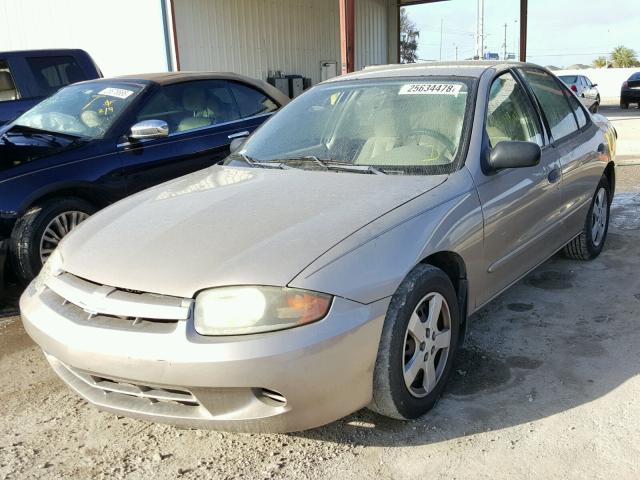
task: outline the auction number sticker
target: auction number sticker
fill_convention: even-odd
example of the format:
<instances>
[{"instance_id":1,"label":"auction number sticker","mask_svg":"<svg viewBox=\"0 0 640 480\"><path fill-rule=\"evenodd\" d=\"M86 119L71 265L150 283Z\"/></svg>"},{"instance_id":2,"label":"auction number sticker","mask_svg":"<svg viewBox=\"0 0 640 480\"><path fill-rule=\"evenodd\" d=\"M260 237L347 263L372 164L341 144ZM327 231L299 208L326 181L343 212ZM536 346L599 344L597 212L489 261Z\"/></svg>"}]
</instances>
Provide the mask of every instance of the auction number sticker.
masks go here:
<instances>
[{"instance_id":1,"label":"auction number sticker","mask_svg":"<svg viewBox=\"0 0 640 480\"><path fill-rule=\"evenodd\" d=\"M109 96L121 99L125 99L132 95L134 92L126 89L116 88L110 87L106 88L99 92L99 95Z\"/></svg>"},{"instance_id":2,"label":"auction number sticker","mask_svg":"<svg viewBox=\"0 0 640 480\"><path fill-rule=\"evenodd\" d=\"M451 95L458 96L463 88L463 84L449 83L421 83L417 84L407 84L402 86L399 92L400 95Z\"/></svg>"}]
</instances>

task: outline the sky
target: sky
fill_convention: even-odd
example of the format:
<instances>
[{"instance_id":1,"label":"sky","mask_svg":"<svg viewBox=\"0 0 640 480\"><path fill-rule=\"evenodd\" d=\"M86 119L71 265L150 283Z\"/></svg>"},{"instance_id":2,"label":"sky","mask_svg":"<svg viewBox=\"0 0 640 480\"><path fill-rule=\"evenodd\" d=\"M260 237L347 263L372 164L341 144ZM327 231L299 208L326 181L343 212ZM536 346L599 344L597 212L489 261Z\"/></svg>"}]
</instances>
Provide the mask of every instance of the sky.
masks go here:
<instances>
[{"instance_id":1,"label":"sky","mask_svg":"<svg viewBox=\"0 0 640 480\"><path fill-rule=\"evenodd\" d=\"M596 57L608 55L616 46L624 45L637 51L640 56L640 0L611 0L604 2L593 0L529 0L528 60L538 64L562 67L578 63L590 65ZM422 60L440 60L441 30L442 24L442 60L454 60L457 46L459 60L470 58L475 54L476 0L450 0L445 2L407 7L410 19L414 21L420 31L418 58ZM485 0L485 51L498 53L502 56L505 33L504 25L507 24L507 51L517 53L519 34L519 0Z\"/></svg>"}]
</instances>

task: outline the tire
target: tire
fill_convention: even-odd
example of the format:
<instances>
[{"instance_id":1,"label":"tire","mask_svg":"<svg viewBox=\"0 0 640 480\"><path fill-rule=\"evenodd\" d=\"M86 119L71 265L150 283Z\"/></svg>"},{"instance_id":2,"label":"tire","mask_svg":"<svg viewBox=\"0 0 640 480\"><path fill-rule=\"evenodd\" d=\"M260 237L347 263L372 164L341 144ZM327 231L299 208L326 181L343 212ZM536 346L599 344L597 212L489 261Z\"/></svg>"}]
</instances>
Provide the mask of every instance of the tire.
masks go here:
<instances>
[{"instance_id":1,"label":"tire","mask_svg":"<svg viewBox=\"0 0 640 480\"><path fill-rule=\"evenodd\" d=\"M620 103L620 108L625 110L628 109L629 109L629 103L623 102Z\"/></svg>"},{"instance_id":2,"label":"tire","mask_svg":"<svg viewBox=\"0 0 640 480\"><path fill-rule=\"evenodd\" d=\"M563 252L566 257L579 260L591 260L599 256L603 249L605 244L607 235L610 215L611 195L610 185L606 177L602 176L591 203L582 232L569 243L564 248ZM601 226L596 229L596 222ZM603 200L607 205L602 205Z\"/></svg>"},{"instance_id":3,"label":"tire","mask_svg":"<svg viewBox=\"0 0 640 480\"><path fill-rule=\"evenodd\" d=\"M429 265L419 265L410 272L391 299L384 323L374 372L373 398L369 408L382 415L393 418L406 420L420 417L435 406L450 375L456 351L460 329L460 313L455 290L448 276L441 270ZM425 357L433 366L431 382L427 382ZM439 301L442 302L441 314L437 316L428 313ZM412 331L424 332L424 339L419 345ZM445 345L448 331L448 342L447 349L436 347L438 337ZM414 383L408 384L414 373L416 374ZM413 360L417 361L416 368L412 369ZM424 388L424 383L430 383L430 388ZM405 370L412 373L405 376Z\"/></svg>"},{"instance_id":4,"label":"tire","mask_svg":"<svg viewBox=\"0 0 640 480\"><path fill-rule=\"evenodd\" d=\"M50 242L43 238L46 231L52 228L54 236L59 237L58 242L74 227L89 216L96 212L97 208L85 200L73 197L60 197L51 199L32 207L18 219L11 235L10 248L10 259L15 273L20 281L25 284L31 281L39 272L43 263L43 256L48 256L58 244L54 241ZM55 224L56 219L60 219L60 224ZM47 238L55 238L48 235Z\"/></svg>"}]
</instances>

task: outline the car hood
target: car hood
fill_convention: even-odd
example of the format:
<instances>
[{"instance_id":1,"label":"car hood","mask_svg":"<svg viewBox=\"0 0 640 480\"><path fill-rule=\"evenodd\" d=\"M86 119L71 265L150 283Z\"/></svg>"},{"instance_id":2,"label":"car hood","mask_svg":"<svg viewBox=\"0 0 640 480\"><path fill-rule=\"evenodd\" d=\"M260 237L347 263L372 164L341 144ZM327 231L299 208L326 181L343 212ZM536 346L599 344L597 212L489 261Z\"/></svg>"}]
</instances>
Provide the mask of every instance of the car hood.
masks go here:
<instances>
[{"instance_id":1,"label":"car hood","mask_svg":"<svg viewBox=\"0 0 640 480\"><path fill-rule=\"evenodd\" d=\"M190 298L201 289L227 285L286 285L304 268L336 244L377 218L444 182L448 176L394 176L293 170L279 170L214 166L135 195L110 207L86 221L61 243L60 250L66 271L93 282L133 290Z\"/></svg>"},{"instance_id":2,"label":"car hood","mask_svg":"<svg viewBox=\"0 0 640 480\"><path fill-rule=\"evenodd\" d=\"M54 141L48 139L35 136L23 135L13 135L9 137L0 138L0 172L12 169L19 166L26 165L42 158L48 157L80 147L82 144L72 141L66 138L59 138Z\"/></svg>"}]
</instances>

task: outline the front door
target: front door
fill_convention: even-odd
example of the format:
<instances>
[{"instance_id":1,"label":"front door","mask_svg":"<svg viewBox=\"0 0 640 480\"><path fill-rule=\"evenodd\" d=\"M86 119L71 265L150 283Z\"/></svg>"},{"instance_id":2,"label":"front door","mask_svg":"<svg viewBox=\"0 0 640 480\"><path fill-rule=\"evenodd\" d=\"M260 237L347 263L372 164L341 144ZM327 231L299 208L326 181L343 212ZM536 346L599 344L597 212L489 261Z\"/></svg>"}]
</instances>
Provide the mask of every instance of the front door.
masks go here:
<instances>
[{"instance_id":1,"label":"front door","mask_svg":"<svg viewBox=\"0 0 640 480\"><path fill-rule=\"evenodd\" d=\"M492 148L502 141L522 141L538 143L542 148L542 157L539 166L507 169L481 176L476 181L484 218L484 253L485 287L477 301L480 306L552 254L560 246L557 238L562 229L560 218L560 190L561 178L558 152L552 147L545 144L541 120L523 86L509 71L495 78L490 90L486 123L486 136Z\"/></svg>"},{"instance_id":2,"label":"front door","mask_svg":"<svg viewBox=\"0 0 640 480\"><path fill-rule=\"evenodd\" d=\"M128 182L130 193L138 191L221 162L229 153L229 146L234 136L251 133L278 107L274 102L265 101L247 116L244 100L236 91L236 84L223 80L200 80L162 86L143 104L133 123L145 120L161 120L169 125L169 135L163 138L139 141L133 141L123 138L118 148L123 160L123 170ZM238 90L245 85L238 84ZM262 93L261 98L267 99Z\"/></svg>"}]
</instances>

